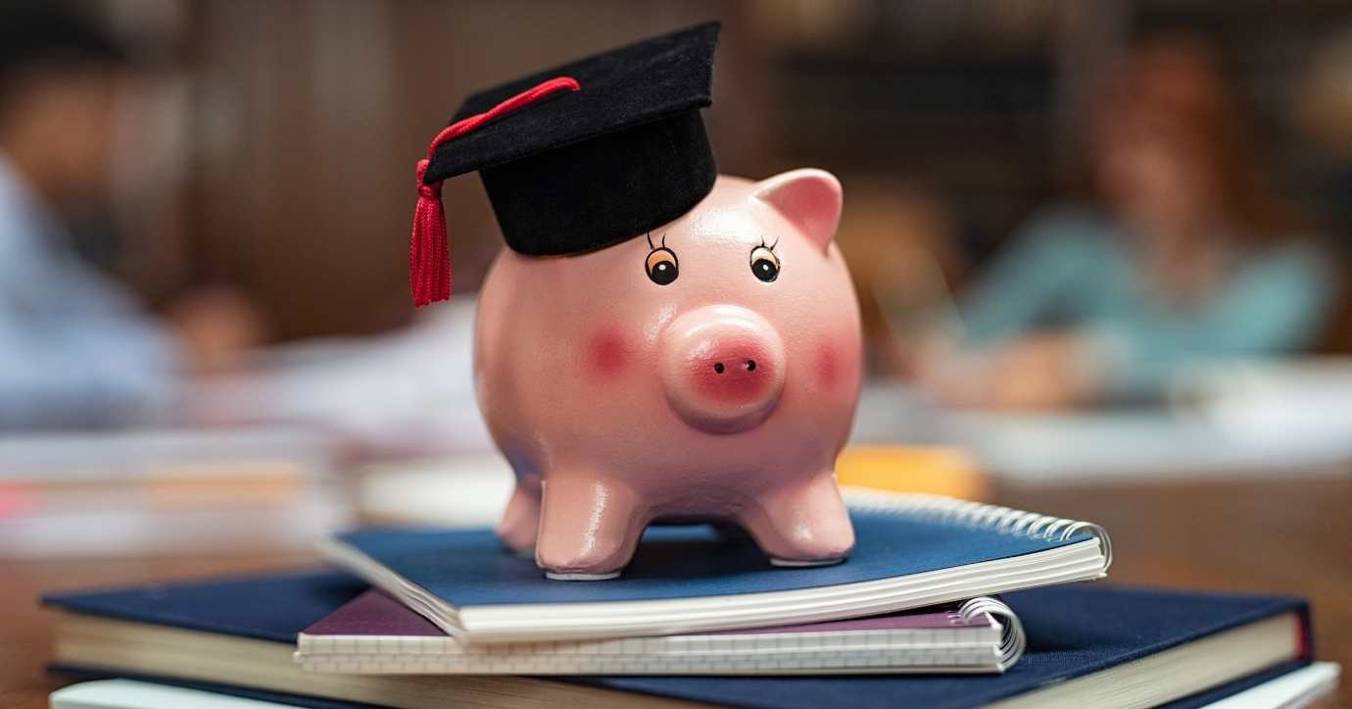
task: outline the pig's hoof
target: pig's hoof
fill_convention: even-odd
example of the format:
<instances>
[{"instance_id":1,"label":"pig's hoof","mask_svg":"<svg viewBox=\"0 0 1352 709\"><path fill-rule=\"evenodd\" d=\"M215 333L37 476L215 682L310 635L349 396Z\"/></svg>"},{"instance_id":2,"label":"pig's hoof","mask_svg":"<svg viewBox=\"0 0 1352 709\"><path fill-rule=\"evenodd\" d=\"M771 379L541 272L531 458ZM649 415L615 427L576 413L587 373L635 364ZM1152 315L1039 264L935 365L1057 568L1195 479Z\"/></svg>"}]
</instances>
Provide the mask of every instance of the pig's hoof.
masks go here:
<instances>
[{"instance_id":1,"label":"pig's hoof","mask_svg":"<svg viewBox=\"0 0 1352 709\"><path fill-rule=\"evenodd\" d=\"M835 565L844 561L848 557L844 556L823 559L814 559L802 560L770 558L771 565L778 567L795 568L825 566Z\"/></svg>"},{"instance_id":2,"label":"pig's hoof","mask_svg":"<svg viewBox=\"0 0 1352 709\"><path fill-rule=\"evenodd\" d=\"M616 571L604 573L553 572L546 571L545 576L549 579L563 581L597 581L614 579L620 576L621 571Z\"/></svg>"}]
</instances>

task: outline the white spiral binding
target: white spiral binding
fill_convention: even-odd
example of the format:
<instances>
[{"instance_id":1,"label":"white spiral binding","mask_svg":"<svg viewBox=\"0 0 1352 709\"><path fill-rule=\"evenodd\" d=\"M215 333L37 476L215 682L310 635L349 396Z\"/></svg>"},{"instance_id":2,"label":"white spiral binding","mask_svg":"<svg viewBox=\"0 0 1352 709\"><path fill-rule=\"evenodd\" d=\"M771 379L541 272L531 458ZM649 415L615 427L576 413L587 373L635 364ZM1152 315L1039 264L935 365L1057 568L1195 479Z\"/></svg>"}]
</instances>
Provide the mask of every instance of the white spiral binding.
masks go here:
<instances>
[{"instance_id":1,"label":"white spiral binding","mask_svg":"<svg viewBox=\"0 0 1352 709\"><path fill-rule=\"evenodd\" d=\"M1026 650L1026 637L1020 620L1007 605L991 597L976 597L963 603L958 610L958 615L963 621L971 622L983 614L994 616L1002 627L1001 642L999 648L999 658L1001 670L1007 669L1019 660Z\"/></svg>"},{"instance_id":2,"label":"white spiral binding","mask_svg":"<svg viewBox=\"0 0 1352 709\"><path fill-rule=\"evenodd\" d=\"M990 529L1000 533L1021 535L1049 540L1064 541L1083 531L1097 538L1104 558L1104 571L1112 564L1112 546L1106 530L1096 524L1037 514L1005 507L922 493L898 493L858 488L845 488L844 497L851 508L882 512L902 512L946 522Z\"/></svg>"}]
</instances>

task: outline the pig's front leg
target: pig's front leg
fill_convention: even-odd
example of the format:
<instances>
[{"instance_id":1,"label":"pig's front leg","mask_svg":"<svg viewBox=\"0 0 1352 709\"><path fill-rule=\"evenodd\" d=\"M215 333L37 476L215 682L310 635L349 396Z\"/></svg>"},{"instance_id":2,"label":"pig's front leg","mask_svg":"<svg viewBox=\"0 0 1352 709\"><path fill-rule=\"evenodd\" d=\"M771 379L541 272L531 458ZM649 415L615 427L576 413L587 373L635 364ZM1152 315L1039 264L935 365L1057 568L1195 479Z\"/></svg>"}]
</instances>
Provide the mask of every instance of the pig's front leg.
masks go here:
<instances>
[{"instance_id":1,"label":"pig's front leg","mask_svg":"<svg viewBox=\"0 0 1352 709\"><path fill-rule=\"evenodd\" d=\"M854 544L854 535L848 514L831 471L826 471L806 481L791 484L764 494L744 512L740 520L772 563L778 566L810 566L837 563L848 555Z\"/></svg>"},{"instance_id":2,"label":"pig's front leg","mask_svg":"<svg viewBox=\"0 0 1352 709\"><path fill-rule=\"evenodd\" d=\"M616 577L631 558L648 520L647 509L628 486L603 477L574 473L556 474L552 471L545 476L540 527L536 545L536 561L549 578L561 580L602 580Z\"/></svg>"},{"instance_id":3,"label":"pig's front leg","mask_svg":"<svg viewBox=\"0 0 1352 709\"><path fill-rule=\"evenodd\" d=\"M534 548L538 535L541 501L541 488L538 476L528 478L519 478L505 510L496 528L496 532L499 538L513 553L527 557L534 557Z\"/></svg>"}]
</instances>

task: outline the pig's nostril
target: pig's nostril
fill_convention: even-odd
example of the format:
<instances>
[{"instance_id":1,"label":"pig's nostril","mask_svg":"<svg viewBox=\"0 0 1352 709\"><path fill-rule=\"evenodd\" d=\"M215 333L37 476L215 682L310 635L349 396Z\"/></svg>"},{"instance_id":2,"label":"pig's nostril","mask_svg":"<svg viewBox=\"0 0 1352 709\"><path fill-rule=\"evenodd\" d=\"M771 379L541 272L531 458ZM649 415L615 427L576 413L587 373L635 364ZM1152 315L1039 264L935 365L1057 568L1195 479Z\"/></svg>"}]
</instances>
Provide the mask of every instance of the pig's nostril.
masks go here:
<instances>
[{"instance_id":1,"label":"pig's nostril","mask_svg":"<svg viewBox=\"0 0 1352 709\"><path fill-rule=\"evenodd\" d=\"M756 367L756 362L753 360L747 360L745 365L748 372L755 371Z\"/></svg>"},{"instance_id":2,"label":"pig's nostril","mask_svg":"<svg viewBox=\"0 0 1352 709\"><path fill-rule=\"evenodd\" d=\"M714 371L718 374L722 374L725 370L725 365L721 362L716 362L713 366Z\"/></svg>"}]
</instances>

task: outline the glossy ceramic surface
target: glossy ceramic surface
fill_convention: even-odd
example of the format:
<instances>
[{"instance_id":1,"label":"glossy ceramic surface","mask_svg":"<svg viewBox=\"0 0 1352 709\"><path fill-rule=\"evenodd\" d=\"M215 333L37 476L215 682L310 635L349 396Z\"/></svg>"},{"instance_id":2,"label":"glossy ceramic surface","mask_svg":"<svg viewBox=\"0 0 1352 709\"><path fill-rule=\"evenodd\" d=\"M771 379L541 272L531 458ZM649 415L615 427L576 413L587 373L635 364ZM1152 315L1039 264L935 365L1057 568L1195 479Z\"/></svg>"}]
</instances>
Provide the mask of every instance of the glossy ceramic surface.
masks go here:
<instances>
[{"instance_id":1,"label":"glossy ceramic surface","mask_svg":"<svg viewBox=\"0 0 1352 709\"><path fill-rule=\"evenodd\" d=\"M493 436L516 471L518 485L497 530L507 546L534 555L538 564L555 578L581 579L613 577L628 562L644 528L654 520L699 518L724 521L745 528L771 559L783 565L830 563L845 558L855 541L831 468L849 430L860 387L861 351L858 306L843 259L832 240L841 211L841 186L828 172L804 168L759 182L720 176L711 194L687 215L641 238L574 257L527 257L505 250L498 257L480 294L475 357L478 399Z\"/></svg>"}]
</instances>

